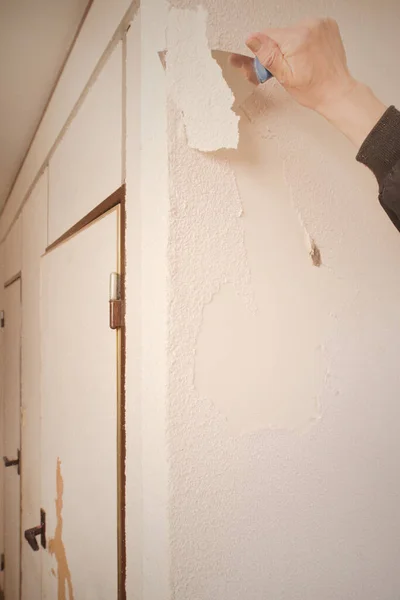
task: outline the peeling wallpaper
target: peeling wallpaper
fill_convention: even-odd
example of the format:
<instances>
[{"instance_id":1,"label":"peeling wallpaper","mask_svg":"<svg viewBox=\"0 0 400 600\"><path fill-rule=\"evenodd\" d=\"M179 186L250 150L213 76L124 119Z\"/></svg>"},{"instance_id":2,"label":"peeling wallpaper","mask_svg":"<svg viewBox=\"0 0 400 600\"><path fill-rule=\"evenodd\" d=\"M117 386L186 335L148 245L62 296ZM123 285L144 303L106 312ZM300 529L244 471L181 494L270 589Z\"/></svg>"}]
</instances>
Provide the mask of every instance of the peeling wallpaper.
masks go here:
<instances>
[{"instance_id":1,"label":"peeling wallpaper","mask_svg":"<svg viewBox=\"0 0 400 600\"><path fill-rule=\"evenodd\" d=\"M215 151L221 148L237 148L238 140L238 117L231 109L234 102L234 96L222 76L220 67L211 55L206 34L207 20L207 13L201 6L194 10L180 10L171 8L168 14L167 35L166 33L168 51L166 59L168 92L182 111L188 143L189 147L204 151Z\"/></svg>"},{"instance_id":2,"label":"peeling wallpaper","mask_svg":"<svg viewBox=\"0 0 400 600\"><path fill-rule=\"evenodd\" d=\"M168 108L169 178L170 208L169 218L168 405L169 518L172 596L174 600L251 599L278 598L282 600L393 599L400 591L397 560L400 550L399 484L398 393L400 382L396 357L400 350L400 322L397 299L400 292L400 238L377 203L377 186L372 176L354 160L355 149L319 117L294 105L276 83L252 95L241 107L238 149L204 153L189 147L181 105L171 93ZM344 34L355 39L349 44L349 58L358 73L366 72L363 46L376 18L385 31L386 51L379 58L395 68L395 59L387 56L387 45L398 48L394 30L371 2L363 3L365 30L360 31L357 3L319 2L272 4L255 0L247 3L203 2L209 13L207 30L210 47L242 51L245 35L263 23L284 24L306 14L331 14L344 20ZM396 82L385 80L381 91L396 102L400 89ZM171 2L177 8L195 8L197 2ZM370 75L370 81L383 81L377 68ZM397 5L387 1L387 7L399 12Z\"/></svg>"},{"instance_id":3,"label":"peeling wallpaper","mask_svg":"<svg viewBox=\"0 0 400 600\"><path fill-rule=\"evenodd\" d=\"M374 0L308 0L302 3L295 0L283 0L276 2L265 0L229 0L228 2L220 0L170 0L170 5L177 8L186 9L202 6L209 12L207 32L210 47L244 53L248 53L245 43L246 36L253 31L257 31L265 27L282 27L296 22L301 19L316 15L324 16L328 15L339 20L343 37L349 53L349 63L356 76L369 83L374 87L379 86L380 92L386 102L393 101L393 94L398 104L400 93L394 87L382 66L388 60L384 45L371 45L371 39L376 39L377 32L385 32L384 38L389 44L396 43L398 31L398 21L396 15L397 5L396 0L382 0L378 3ZM360 27L360 14L366 18L362 18L362 27ZM356 27L357 34L353 35Z\"/></svg>"}]
</instances>

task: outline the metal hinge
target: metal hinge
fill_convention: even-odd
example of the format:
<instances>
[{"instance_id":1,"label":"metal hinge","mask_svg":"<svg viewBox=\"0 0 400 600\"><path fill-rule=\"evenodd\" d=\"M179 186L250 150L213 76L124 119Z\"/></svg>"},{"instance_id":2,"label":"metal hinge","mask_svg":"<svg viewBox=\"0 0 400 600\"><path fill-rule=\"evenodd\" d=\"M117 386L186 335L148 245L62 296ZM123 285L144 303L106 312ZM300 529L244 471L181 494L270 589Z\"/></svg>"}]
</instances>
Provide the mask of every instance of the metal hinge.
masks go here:
<instances>
[{"instance_id":1,"label":"metal hinge","mask_svg":"<svg viewBox=\"0 0 400 600\"><path fill-rule=\"evenodd\" d=\"M0 313L0 328L4 328L5 324L5 315L4 310L1 310Z\"/></svg>"},{"instance_id":2,"label":"metal hinge","mask_svg":"<svg viewBox=\"0 0 400 600\"><path fill-rule=\"evenodd\" d=\"M40 525L26 530L24 533L24 536L33 551L39 551L39 545L37 541L36 537L40 535L41 545L45 550L47 545L46 538L46 514L44 510L40 508Z\"/></svg>"},{"instance_id":3,"label":"metal hinge","mask_svg":"<svg viewBox=\"0 0 400 600\"><path fill-rule=\"evenodd\" d=\"M7 455L3 457L3 461L6 468L7 467L16 466L18 475L20 475L21 469L21 453L19 449L17 451L17 458L13 459L8 459Z\"/></svg>"},{"instance_id":4,"label":"metal hinge","mask_svg":"<svg viewBox=\"0 0 400 600\"><path fill-rule=\"evenodd\" d=\"M121 278L120 274L116 273L111 273L110 278L109 308L110 322L110 328L114 330L120 328L124 327L124 309L123 302L121 298Z\"/></svg>"},{"instance_id":5,"label":"metal hinge","mask_svg":"<svg viewBox=\"0 0 400 600\"><path fill-rule=\"evenodd\" d=\"M0 572L4 571L5 567L5 556L3 552L0 557Z\"/></svg>"}]
</instances>

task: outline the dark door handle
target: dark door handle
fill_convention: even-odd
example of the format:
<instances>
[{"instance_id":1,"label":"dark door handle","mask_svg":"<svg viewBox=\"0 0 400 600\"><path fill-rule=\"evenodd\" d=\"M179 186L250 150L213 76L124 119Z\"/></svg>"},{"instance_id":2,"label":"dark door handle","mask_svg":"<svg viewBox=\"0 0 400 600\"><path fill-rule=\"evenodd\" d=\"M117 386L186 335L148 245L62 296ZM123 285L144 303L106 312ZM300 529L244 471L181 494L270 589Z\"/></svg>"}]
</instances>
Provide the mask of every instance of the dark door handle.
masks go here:
<instances>
[{"instance_id":1,"label":"dark door handle","mask_svg":"<svg viewBox=\"0 0 400 600\"><path fill-rule=\"evenodd\" d=\"M20 450L18 450L17 453L17 458L15 459L10 459L6 456L3 457L3 459L5 467L17 466L18 467L17 472L18 470L18 474L20 474Z\"/></svg>"},{"instance_id":2,"label":"dark door handle","mask_svg":"<svg viewBox=\"0 0 400 600\"><path fill-rule=\"evenodd\" d=\"M46 546L46 517L45 513L42 508L40 512L41 518L41 524L37 526L30 529L25 530L24 535L25 538L34 552L39 550L39 545L37 541L36 537L40 535L41 537L41 545L45 550Z\"/></svg>"}]
</instances>

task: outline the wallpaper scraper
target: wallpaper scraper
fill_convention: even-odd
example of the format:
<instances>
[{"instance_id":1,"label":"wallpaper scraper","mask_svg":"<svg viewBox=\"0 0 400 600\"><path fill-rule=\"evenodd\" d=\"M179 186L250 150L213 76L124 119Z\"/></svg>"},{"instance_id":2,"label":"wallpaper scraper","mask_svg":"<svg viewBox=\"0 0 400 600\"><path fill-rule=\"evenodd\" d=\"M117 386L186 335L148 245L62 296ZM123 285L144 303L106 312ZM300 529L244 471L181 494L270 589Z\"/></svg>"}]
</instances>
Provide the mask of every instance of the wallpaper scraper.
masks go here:
<instances>
[{"instance_id":1,"label":"wallpaper scraper","mask_svg":"<svg viewBox=\"0 0 400 600\"><path fill-rule=\"evenodd\" d=\"M212 56L220 66L224 78L234 94L235 98L235 105L239 106L243 102L250 96L254 89L254 85L263 84L274 76L262 65L257 57L253 58L243 55L221 50L211 50ZM158 53L163 67L166 68L166 60L167 50Z\"/></svg>"},{"instance_id":2,"label":"wallpaper scraper","mask_svg":"<svg viewBox=\"0 0 400 600\"><path fill-rule=\"evenodd\" d=\"M254 70L256 74L258 80L260 84L264 83L268 80L273 77L272 73L262 65L257 56L254 59Z\"/></svg>"}]
</instances>

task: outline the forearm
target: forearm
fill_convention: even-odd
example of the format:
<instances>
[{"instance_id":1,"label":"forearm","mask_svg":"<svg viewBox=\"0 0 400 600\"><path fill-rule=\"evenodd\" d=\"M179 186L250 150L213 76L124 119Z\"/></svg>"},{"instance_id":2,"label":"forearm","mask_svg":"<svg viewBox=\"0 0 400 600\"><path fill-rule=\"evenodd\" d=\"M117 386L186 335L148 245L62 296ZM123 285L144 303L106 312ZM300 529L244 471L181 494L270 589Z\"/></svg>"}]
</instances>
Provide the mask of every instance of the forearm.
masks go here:
<instances>
[{"instance_id":1,"label":"forearm","mask_svg":"<svg viewBox=\"0 0 400 600\"><path fill-rule=\"evenodd\" d=\"M338 129L359 149L371 131L381 118L388 108L377 98L369 87L363 84L353 81L348 87L346 92L325 105L318 107L316 110Z\"/></svg>"},{"instance_id":2,"label":"forearm","mask_svg":"<svg viewBox=\"0 0 400 600\"><path fill-rule=\"evenodd\" d=\"M363 143L357 155L357 160L367 166L376 175L379 185L379 199L382 206L396 227L400 232L400 113L395 107L391 106L385 112L381 118L375 125Z\"/></svg>"},{"instance_id":3,"label":"forearm","mask_svg":"<svg viewBox=\"0 0 400 600\"><path fill-rule=\"evenodd\" d=\"M400 112L393 107L387 108L373 93L368 87L355 82L354 86L349 86L349 92L322 108L318 111L351 140L358 149L357 160L367 166L375 175L379 184L379 199L382 206L396 227L400 230Z\"/></svg>"},{"instance_id":4,"label":"forearm","mask_svg":"<svg viewBox=\"0 0 400 600\"><path fill-rule=\"evenodd\" d=\"M358 82L353 78L348 68L345 51L337 23L331 19L312 19L304 21L295 27L279 29L268 29L251 35L246 43L256 55L258 59L299 103L318 112L349 138L358 149L357 160L363 163L376 175L379 185L379 198L382 205L395 225L400 230L400 112L393 107L387 108L374 94L369 87ZM242 67L242 60L238 66Z\"/></svg>"}]
</instances>

